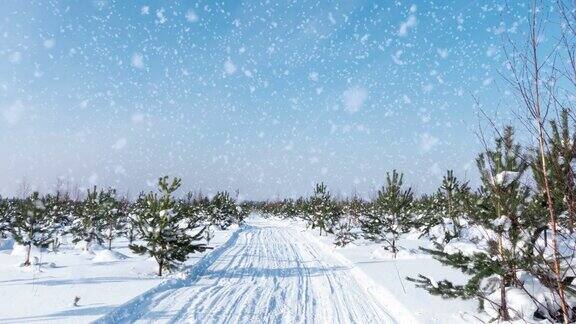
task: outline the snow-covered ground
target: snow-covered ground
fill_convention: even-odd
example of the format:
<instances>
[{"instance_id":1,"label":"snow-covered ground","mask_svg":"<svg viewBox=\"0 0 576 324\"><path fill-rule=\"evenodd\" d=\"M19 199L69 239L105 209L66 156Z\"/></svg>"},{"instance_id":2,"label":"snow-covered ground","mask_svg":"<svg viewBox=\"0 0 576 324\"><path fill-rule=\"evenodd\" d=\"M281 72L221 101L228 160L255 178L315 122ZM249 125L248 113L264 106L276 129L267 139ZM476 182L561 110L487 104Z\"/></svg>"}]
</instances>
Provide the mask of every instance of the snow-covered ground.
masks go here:
<instances>
[{"instance_id":1,"label":"snow-covered ground","mask_svg":"<svg viewBox=\"0 0 576 324\"><path fill-rule=\"evenodd\" d=\"M397 243L401 250L396 259L380 245L360 239L344 247L337 247L333 244L335 236L318 236L318 232L306 228L304 221L290 221L291 225L306 231L309 236L323 244L325 253L331 253L345 264L352 268L352 272L357 280L364 283L376 296L380 296L389 309L399 305L410 312L415 319L413 323L440 323L444 324L453 323L479 323L483 315L478 313L476 300L444 299L440 297L431 295L424 290L416 287L412 282L408 281L405 277L417 277L418 273L432 278L447 279L464 282L465 278L461 272L443 265L428 255L419 250L419 246L430 247L431 243L424 239L418 239L416 235L406 235Z\"/></svg>"},{"instance_id":2,"label":"snow-covered ground","mask_svg":"<svg viewBox=\"0 0 576 324\"><path fill-rule=\"evenodd\" d=\"M349 267L333 255L325 251L322 245L297 227L287 226L286 222L252 218L232 239L195 267L187 279L162 285L128 303L100 320L103 323L130 322L149 322L236 323L403 323L414 322L410 312L398 304L385 304L369 293L361 283L356 280Z\"/></svg>"},{"instance_id":3,"label":"snow-covered ground","mask_svg":"<svg viewBox=\"0 0 576 324\"><path fill-rule=\"evenodd\" d=\"M14 253L7 245L0 252L0 323L43 323L47 322L70 323L84 323L92 321L110 312L118 306L156 286L164 280L155 276L156 262L147 257L133 254L129 249L127 239L118 239L113 245L113 254L106 250L95 251L95 254L88 254L74 248L72 244L65 244L58 253L51 253L35 251L32 256L38 257L40 265L32 268L19 268L24 258L20 253ZM217 231L210 245L217 246L226 241L235 230L227 231ZM190 265L194 264L209 252L193 254L186 264ZM81 297L77 307L73 306L75 296Z\"/></svg>"},{"instance_id":4,"label":"snow-covered ground","mask_svg":"<svg viewBox=\"0 0 576 324\"><path fill-rule=\"evenodd\" d=\"M395 260L376 244L358 241L343 248L334 248L332 236L319 237L317 232L306 229L303 222L274 219L263 219L253 215L240 230L218 231L214 240L215 250L202 254L195 254L187 263L187 271L163 280L155 276L155 263L148 258L132 254L127 247L127 242L120 240L114 245L113 253L97 250L96 255L86 254L66 244L59 253L36 254L42 266L34 266L33 271L18 267L23 257L12 254L9 248L0 252L0 323L61 322L82 323L97 320L102 323L139 321L143 322L244 323L262 322L271 323L453 323L474 322L477 315L475 301L445 300L432 296L405 280L405 276L415 276L420 273L434 277L464 278L459 272L453 271L427 256L416 252L418 245L427 244L425 240L403 239L400 245L405 248ZM81 297L78 308L73 305L75 295Z\"/></svg>"}]
</instances>

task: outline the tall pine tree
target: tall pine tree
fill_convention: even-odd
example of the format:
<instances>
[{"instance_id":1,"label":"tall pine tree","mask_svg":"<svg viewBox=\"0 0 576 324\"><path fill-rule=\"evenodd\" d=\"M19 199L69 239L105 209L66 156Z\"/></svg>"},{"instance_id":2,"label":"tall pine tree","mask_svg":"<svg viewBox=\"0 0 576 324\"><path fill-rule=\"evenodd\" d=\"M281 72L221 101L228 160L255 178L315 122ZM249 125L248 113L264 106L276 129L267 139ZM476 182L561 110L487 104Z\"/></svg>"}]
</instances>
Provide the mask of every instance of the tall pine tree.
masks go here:
<instances>
[{"instance_id":1,"label":"tall pine tree","mask_svg":"<svg viewBox=\"0 0 576 324\"><path fill-rule=\"evenodd\" d=\"M186 219L186 215L180 212L173 194L181 186L181 179L173 178L171 182L167 176L159 179L158 186L159 194L153 192L141 197L143 208L139 214L133 215L133 221L143 244L131 244L130 248L137 254L149 254L158 262L158 276L162 276L163 270L172 270L178 262L183 262L187 259L188 254L206 250L206 244L196 242L203 238L204 227L190 235L190 224Z\"/></svg>"},{"instance_id":2,"label":"tall pine tree","mask_svg":"<svg viewBox=\"0 0 576 324\"><path fill-rule=\"evenodd\" d=\"M478 245L479 250L473 253L437 244L434 249L424 249L442 263L458 269L470 276L466 284L458 285L448 280L437 282L421 275L417 278L408 278L431 293L448 298L479 298L481 309L487 299L497 306L499 318L506 321L511 318L507 303L506 293L508 287L521 285L516 277L517 269L528 268L532 260L531 239L535 234L528 210L528 188L521 181L528 167L526 155L522 151L520 145L514 142L514 133L512 127L506 127L502 136L496 139L494 149L489 149L478 156L477 163L482 182L479 194L479 199L469 216L471 223L476 224L485 235L486 244ZM496 278L497 284L488 285L483 283L495 283L488 278Z\"/></svg>"}]
</instances>

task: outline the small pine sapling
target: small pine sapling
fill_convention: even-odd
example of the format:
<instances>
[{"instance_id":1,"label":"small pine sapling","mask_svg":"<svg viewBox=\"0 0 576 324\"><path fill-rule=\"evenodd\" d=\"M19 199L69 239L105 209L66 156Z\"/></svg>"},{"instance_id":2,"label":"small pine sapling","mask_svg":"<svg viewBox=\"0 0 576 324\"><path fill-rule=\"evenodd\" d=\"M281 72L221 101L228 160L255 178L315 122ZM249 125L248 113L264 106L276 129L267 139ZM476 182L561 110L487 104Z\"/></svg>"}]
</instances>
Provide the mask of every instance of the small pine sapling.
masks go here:
<instances>
[{"instance_id":1,"label":"small pine sapling","mask_svg":"<svg viewBox=\"0 0 576 324\"><path fill-rule=\"evenodd\" d=\"M411 188L403 189L403 175L394 170L391 174L387 172L387 184L378 191L378 195L376 199L372 204L371 208L368 208L361 222L362 229L365 237L376 242L380 242L384 241L388 244L387 249L392 252L395 259L398 251L397 242L400 235L409 231L411 224L411 213L410 208L414 199Z\"/></svg>"}]
</instances>

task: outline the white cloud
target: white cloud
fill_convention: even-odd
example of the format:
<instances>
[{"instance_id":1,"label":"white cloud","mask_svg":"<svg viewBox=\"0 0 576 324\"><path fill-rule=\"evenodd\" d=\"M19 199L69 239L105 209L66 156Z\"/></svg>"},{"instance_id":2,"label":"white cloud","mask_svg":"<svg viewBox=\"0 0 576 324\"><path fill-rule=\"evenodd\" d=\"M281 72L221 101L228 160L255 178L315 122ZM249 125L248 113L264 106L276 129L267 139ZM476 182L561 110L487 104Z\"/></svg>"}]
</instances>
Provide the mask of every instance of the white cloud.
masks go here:
<instances>
[{"instance_id":1,"label":"white cloud","mask_svg":"<svg viewBox=\"0 0 576 324\"><path fill-rule=\"evenodd\" d=\"M164 13L165 13L165 9L163 8L159 8L161 9L156 10L156 15L157 19L155 21L156 24L164 24L167 20L167 19Z\"/></svg>"},{"instance_id":2,"label":"white cloud","mask_svg":"<svg viewBox=\"0 0 576 324\"><path fill-rule=\"evenodd\" d=\"M11 125L15 125L19 123L24 113L24 107L21 101L17 100L11 105L7 107L3 110L2 114L6 122Z\"/></svg>"},{"instance_id":3,"label":"white cloud","mask_svg":"<svg viewBox=\"0 0 576 324\"><path fill-rule=\"evenodd\" d=\"M126 175L126 171L124 167L122 165L118 165L114 167L114 173L120 175Z\"/></svg>"},{"instance_id":4,"label":"white cloud","mask_svg":"<svg viewBox=\"0 0 576 324\"><path fill-rule=\"evenodd\" d=\"M437 52L439 56L443 59L446 59L447 58L449 54L449 50L447 49L446 49L441 48L437 49Z\"/></svg>"},{"instance_id":5,"label":"white cloud","mask_svg":"<svg viewBox=\"0 0 576 324\"><path fill-rule=\"evenodd\" d=\"M433 136L428 133L424 133L420 135L420 148L423 152L427 152L429 151L440 142L438 138Z\"/></svg>"},{"instance_id":6,"label":"white cloud","mask_svg":"<svg viewBox=\"0 0 576 324\"><path fill-rule=\"evenodd\" d=\"M143 54L138 53L134 53L131 60L131 65L136 68L140 69L144 68L144 59L142 55Z\"/></svg>"},{"instance_id":7,"label":"white cloud","mask_svg":"<svg viewBox=\"0 0 576 324\"><path fill-rule=\"evenodd\" d=\"M185 16L186 20L189 22L193 23L198 21L199 19L199 18L195 11L191 9L189 10L188 10Z\"/></svg>"},{"instance_id":8,"label":"white cloud","mask_svg":"<svg viewBox=\"0 0 576 324\"><path fill-rule=\"evenodd\" d=\"M144 114L140 113L136 113L132 115L131 118L132 123L137 124L139 124L143 122L145 117Z\"/></svg>"},{"instance_id":9,"label":"white cloud","mask_svg":"<svg viewBox=\"0 0 576 324\"><path fill-rule=\"evenodd\" d=\"M350 113L354 113L361 109L364 104L365 100L368 98L368 94L367 90L361 87L353 87L348 89L343 92L342 100L344 105L345 110Z\"/></svg>"},{"instance_id":10,"label":"white cloud","mask_svg":"<svg viewBox=\"0 0 576 324\"><path fill-rule=\"evenodd\" d=\"M43 45L46 49L50 49L54 47L55 43L55 40L53 39L46 39L45 41L44 39Z\"/></svg>"},{"instance_id":11,"label":"white cloud","mask_svg":"<svg viewBox=\"0 0 576 324\"><path fill-rule=\"evenodd\" d=\"M119 138L112 146L113 149L116 150L120 150L124 148L127 144L127 140L124 138Z\"/></svg>"},{"instance_id":12,"label":"white cloud","mask_svg":"<svg viewBox=\"0 0 576 324\"><path fill-rule=\"evenodd\" d=\"M316 82L319 80L319 74L316 72L310 72L308 77L309 77L310 80Z\"/></svg>"},{"instance_id":13,"label":"white cloud","mask_svg":"<svg viewBox=\"0 0 576 324\"><path fill-rule=\"evenodd\" d=\"M9 57L9 61L12 63L20 63L22 56L20 52L16 51L16 52L11 53Z\"/></svg>"},{"instance_id":14,"label":"white cloud","mask_svg":"<svg viewBox=\"0 0 576 324\"><path fill-rule=\"evenodd\" d=\"M229 59L224 63L224 70L226 74L231 75L235 73L237 69L234 63Z\"/></svg>"},{"instance_id":15,"label":"white cloud","mask_svg":"<svg viewBox=\"0 0 576 324\"><path fill-rule=\"evenodd\" d=\"M403 97L403 102L406 104L411 104L412 102L411 98L408 96L404 94Z\"/></svg>"},{"instance_id":16,"label":"white cloud","mask_svg":"<svg viewBox=\"0 0 576 324\"><path fill-rule=\"evenodd\" d=\"M391 56L394 63L398 65L404 65L405 63L402 59L401 57L403 53L403 50L397 50L394 55Z\"/></svg>"},{"instance_id":17,"label":"white cloud","mask_svg":"<svg viewBox=\"0 0 576 324\"><path fill-rule=\"evenodd\" d=\"M142 6L141 9L140 13L143 15L147 15L149 14L149 10L150 10L149 6Z\"/></svg>"},{"instance_id":18,"label":"white cloud","mask_svg":"<svg viewBox=\"0 0 576 324\"><path fill-rule=\"evenodd\" d=\"M408 34L409 30L416 26L418 22L416 16L412 15L410 15L406 21L401 23L398 33L399 36L405 36Z\"/></svg>"},{"instance_id":19,"label":"white cloud","mask_svg":"<svg viewBox=\"0 0 576 324\"><path fill-rule=\"evenodd\" d=\"M499 52L498 47L494 46L495 45L490 45L486 51L486 56L489 57L493 57Z\"/></svg>"},{"instance_id":20,"label":"white cloud","mask_svg":"<svg viewBox=\"0 0 576 324\"><path fill-rule=\"evenodd\" d=\"M98 181L98 174L96 173L94 173L88 177L88 181L90 185L96 185Z\"/></svg>"}]
</instances>

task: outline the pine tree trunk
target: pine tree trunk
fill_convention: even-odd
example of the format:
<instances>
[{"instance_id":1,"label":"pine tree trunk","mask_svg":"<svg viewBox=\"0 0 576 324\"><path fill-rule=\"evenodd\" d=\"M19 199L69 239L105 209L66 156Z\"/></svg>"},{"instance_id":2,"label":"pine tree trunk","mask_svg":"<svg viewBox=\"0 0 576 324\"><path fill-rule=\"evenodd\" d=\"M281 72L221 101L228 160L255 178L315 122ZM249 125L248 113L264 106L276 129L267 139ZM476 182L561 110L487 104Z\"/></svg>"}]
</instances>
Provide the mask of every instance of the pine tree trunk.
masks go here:
<instances>
[{"instance_id":1,"label":"pine tree trunk","mask_svg":"<svg viewBox=\"0 0 576 324\"><path fill-rule=\"evenodd\" d=\"M501 299L499 312L500 318L500 320L506 321L510 321L510 317L507 305L506 292L505 276L502 276L500 284L500 301Z\"/></svg>"},{"instance_id":2,"label":"pine tree trunk","mask_svg":"<svg viewBox=\"0 0 576 324\"><path fill-rule=\"evenodd\" d=\"M26 257L24 264L24 266L29 266L31 265L30 261L31 251L32 243L28 243Z\"/></svg>"},{"instance_id":3,"label":"pine tree trunk","mask_svg":"<svg viewBox=\"0 0 576 324\"><path fill-rule=\"evenodd\" d=\"M113 227L111 224L109 227L108 247L108 250L111 250L112 243L113 237Z\"/></svg>"},{"instance_id":4,"label":"pine tree trunk","mask_svg":"<svg viewBox=\"0 0 576 324\"><path fill-rule=\"evenodd\" d=\"M162 276L162 272L164 263L164 260L162 259L158 262L159 266L158 271L158 276L162 277L160 276Z\"/></svg>"},{"instance_id":5,"label":"pine tree trunk","mask_svg":"<svg viewBox=\"0 0 576 324\"><path fill-rule=\"evenodd\" d=\"M499 311L500 319L507 322L510 318L508 309L507 305L506 286L506 274L503 274L501 278L500 285L500 307ZM506 263L504 251L502 234L499 234L498 241L498 249L502 263ZM500 211L496 213L500 216ZM499 211L501 208L496 209Z\"/></svg>"}]
</instances>

